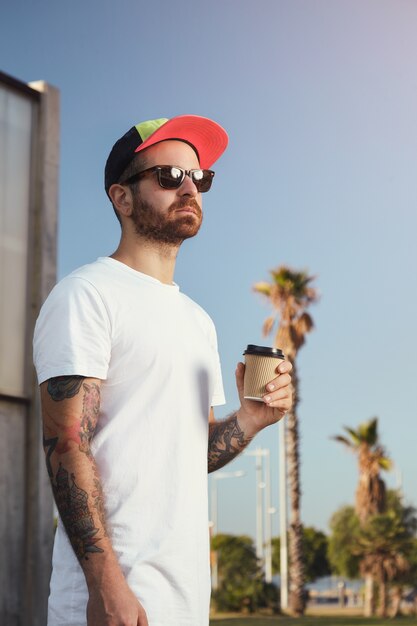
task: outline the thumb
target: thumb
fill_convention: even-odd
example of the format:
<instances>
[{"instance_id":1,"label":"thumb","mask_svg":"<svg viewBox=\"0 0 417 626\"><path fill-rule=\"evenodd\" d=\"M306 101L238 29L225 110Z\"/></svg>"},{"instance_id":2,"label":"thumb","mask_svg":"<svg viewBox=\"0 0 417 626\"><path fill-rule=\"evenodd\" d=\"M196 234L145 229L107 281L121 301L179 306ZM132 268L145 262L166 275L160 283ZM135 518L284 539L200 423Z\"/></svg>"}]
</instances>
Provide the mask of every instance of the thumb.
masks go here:
<instances>
[{"instance_id":1,"label":"thumb","mask_svg":"<svg viewBox=\"0 0 417 626\"><path fill-rule=\"evenodd\" d=\"M237 365L236 372L235 371L236 379L236 385L240 396L241 395L243 394L244 381L245 365L241 362L240 361Z\"/></svg>"}]
</instances>

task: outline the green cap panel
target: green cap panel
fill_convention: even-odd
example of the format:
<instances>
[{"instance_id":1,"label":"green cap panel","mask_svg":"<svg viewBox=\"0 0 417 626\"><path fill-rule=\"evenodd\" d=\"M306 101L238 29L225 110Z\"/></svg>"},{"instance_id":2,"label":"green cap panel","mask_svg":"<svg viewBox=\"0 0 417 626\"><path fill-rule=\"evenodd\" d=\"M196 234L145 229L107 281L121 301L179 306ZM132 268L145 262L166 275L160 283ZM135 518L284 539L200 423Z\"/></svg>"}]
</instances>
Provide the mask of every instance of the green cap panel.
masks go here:
<instances>
[{"instance_id":1,"label":"green cap panel","mask_svg":"<svg viewBox=\"0 0 417 626\"><path fill-rule=\"evenodd\" d=\"M135 126L143 142L147 140L150 136L164 124L168 121L168 118L158 118L160 119L151 120L140 123Z\"/></svg>"}]
</instances>

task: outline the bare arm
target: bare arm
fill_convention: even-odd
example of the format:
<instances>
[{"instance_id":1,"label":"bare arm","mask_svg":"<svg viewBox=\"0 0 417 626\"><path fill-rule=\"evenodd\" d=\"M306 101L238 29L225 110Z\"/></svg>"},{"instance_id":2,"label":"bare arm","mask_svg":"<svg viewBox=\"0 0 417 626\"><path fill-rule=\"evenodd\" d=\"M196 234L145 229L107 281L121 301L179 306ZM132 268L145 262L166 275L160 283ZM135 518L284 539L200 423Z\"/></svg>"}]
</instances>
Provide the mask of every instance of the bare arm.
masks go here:
<instances>
[{"instance_id":1,"label":"bare arm","mask_svg":"<svg viewBox=\"0 0 417 626\"><path fill-rule=\"evenodd\" d=\"M264 397L262 402L247 400L243 397L244 364L239 362L236 372L236 382L241 404L240 408L223 421L216 422L212 408L209 417L208 468L209 473L221 468L235 458L250 442L257 433L264 428L280 420L291 407L292 403L291 380L290 372L292 368L290 362L284 361L277 368L277 377L267 385L268 392Z\"/></svg>"},{"instance_id":2,"label":"bare arm","mask_svg":"<svg viewBox=\"0 0 417 626\"><path fill-rule=\"evenodd\" d=\"M251 441L253 437L246 437L238 422L237 411L224 420L215 422L212 408L210 412L209 426L208 463L208 471L209 473L221 468L235 458Z\"/></svg>"},{"instance_id":3,"label":"bare arm","mask_svg":"<svg viewBox=\"0 0 417 626\"><path fill-rule=\"evenodd\" d=\"M87 608L88 626L122 624L128 626L148 626L145 612L128 586L116 558L106 528L103 493L99 475L90 445L100 415L100 380L78 376L67 376L50 379L41 385L41 396L44 432L43 442L45 451L47 468L57 506L71 544L83 570L89 591L89 600Z\"/></svg>"}]
</instances>

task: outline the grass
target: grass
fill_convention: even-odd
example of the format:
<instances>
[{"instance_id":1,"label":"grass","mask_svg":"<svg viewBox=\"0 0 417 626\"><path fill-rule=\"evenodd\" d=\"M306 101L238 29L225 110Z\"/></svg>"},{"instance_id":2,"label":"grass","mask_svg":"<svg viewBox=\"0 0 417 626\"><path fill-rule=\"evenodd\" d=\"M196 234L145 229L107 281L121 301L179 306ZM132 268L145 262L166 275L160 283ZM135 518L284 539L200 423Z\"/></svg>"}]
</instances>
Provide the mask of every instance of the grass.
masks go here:
<instances>
[{"instance_id":1,"label":"grass","mask_svg":"<svg viewBox=\"0 0 417 626\"><path fill-rule=\"evenodd\" d=\"M396 619L366 618L358 616L316 616L312 615L301 618L292 618L284 616L270 617L247 617L213 618L210 622L210 626L309 626L394 626L396 623L399 626L417 626L417 617L401 617Z\"/></svg>"}]
</instances>

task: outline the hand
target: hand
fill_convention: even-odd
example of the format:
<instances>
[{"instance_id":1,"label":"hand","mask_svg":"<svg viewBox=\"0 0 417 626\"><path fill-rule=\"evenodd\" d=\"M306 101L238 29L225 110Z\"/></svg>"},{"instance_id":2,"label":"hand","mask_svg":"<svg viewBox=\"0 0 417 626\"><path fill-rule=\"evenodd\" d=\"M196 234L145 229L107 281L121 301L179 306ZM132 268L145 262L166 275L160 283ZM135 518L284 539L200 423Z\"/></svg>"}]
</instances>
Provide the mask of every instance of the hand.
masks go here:
<instances>
[{"instance_id":1,"label":"hand","mask_svg":"<svg viewBox=\"0 0 417 626\"><path fill-rule=\"evenodd\" d=\"M125 581L123 580L118 583L113 582L90 591L87 607L87 626L149 626L146 614L144 609Z\"/></svg>"},{"instance_id":2,"label":"hand","mask_svg":"<svg viewBox=\"0 0 417 626\"><path fill-rule=\"evenodd\" d=\"M291 378L290 373L292 369L292 364L288 361L282 361L277 368L277 377L270 381L266 386L268 393L265 394L262 402L244 399L243 389L245 366L243 363L238 363L236 374L236 382L241 404L241 407L237 413L239 422L246 435L251 437L264 428L279 421L292 406L292 395Z\"/></svg>"}]
</instances>

